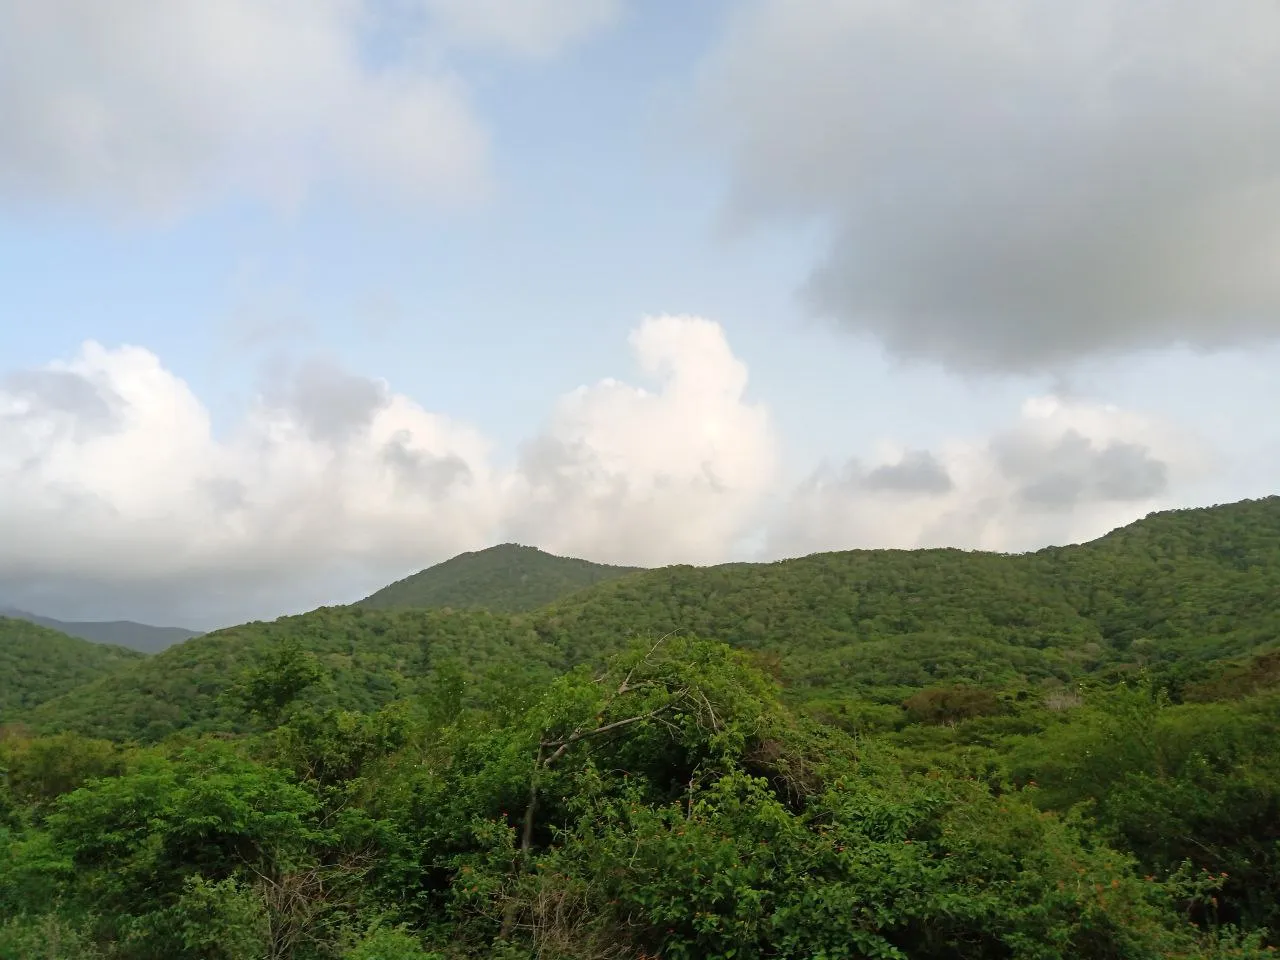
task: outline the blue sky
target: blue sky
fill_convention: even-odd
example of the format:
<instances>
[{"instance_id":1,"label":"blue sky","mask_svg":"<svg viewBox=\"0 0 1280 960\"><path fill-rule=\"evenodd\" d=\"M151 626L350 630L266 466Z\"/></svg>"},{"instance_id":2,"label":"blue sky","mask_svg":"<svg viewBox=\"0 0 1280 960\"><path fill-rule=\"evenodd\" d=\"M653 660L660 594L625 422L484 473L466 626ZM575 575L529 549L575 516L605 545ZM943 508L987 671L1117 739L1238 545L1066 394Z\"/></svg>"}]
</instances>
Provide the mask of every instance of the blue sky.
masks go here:
<instances>
[{"instance_id":1,"label":"blue sky","mask_svg":"<svg viewBox=\"0 0 1280 960\"><path fill-rule=\"evenodd\" d=\"M107 18L85 0L55 0L38 8L0 1L0 525L0 601L68 617L124 617L208 625L342 601L460 551L510 539L603 561L651 564L769 558L826 549L944 544L1011 551L1090 538L1153 510L1274 494L1280 474L1280 140L1279 13L1242 0L1208 23L1193 5L1155 14L1114 3L905 3L891 9L866 0L751 0L694 4L613 0L230 0L226 5L123 3Z\"/></svg>"}]
</instances>

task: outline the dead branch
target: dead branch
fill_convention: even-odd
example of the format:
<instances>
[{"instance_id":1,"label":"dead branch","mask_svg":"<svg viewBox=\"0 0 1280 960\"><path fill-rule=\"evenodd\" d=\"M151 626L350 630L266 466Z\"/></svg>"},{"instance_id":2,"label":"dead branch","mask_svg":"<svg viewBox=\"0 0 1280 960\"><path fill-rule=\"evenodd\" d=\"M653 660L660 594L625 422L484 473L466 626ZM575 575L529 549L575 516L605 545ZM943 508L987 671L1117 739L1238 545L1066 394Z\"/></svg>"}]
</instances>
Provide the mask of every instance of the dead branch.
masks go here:
<instances>
[{"instance_id":1,"label":"dead branch","mask_svg":"<svg viewBox=\"0 0 1280 960\"><path fill-rule=\"evenodd\" d=\"M634 665L623 680L619 687L618 692L615 696L626 692L630 689L635 689L630 686L630 681L635 671L639 667L648 663L650 658L665 641L674 635L672 631L657 639L638 664Z\"/></svg>"},{"instance_id":2,"label":"dead branch","mask_svg":"<svg viewBox=\"0 0 1280 960\"><path fill-rule=\"evenodd\" d=\"M562 740L540 741L540 762L543 767L549 767L561 757L573 744L592 737L599 736L629 725L658 717L676 706L678 699L648 712L605 724L588 730L580 728ZM541 751L552 748L556 751L542 761ZM687 691L681 691L681 696Z\"/></svg>"}]
</instances>

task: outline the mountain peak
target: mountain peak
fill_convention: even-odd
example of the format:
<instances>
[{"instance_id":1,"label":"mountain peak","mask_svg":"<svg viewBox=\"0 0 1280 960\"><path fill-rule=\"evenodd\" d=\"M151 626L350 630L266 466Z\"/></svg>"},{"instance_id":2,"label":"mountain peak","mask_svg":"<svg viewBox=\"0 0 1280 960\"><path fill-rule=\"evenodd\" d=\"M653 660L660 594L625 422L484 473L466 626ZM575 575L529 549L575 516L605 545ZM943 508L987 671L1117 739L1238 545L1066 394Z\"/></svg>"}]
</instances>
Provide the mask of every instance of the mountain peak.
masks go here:
<instances>
[{"instance_id":1,"label":"mountain peak","mask_svg":"<svg viewBox=\"0 0 1280 960\"><path fill-rule=\"evenodd\" d=\"M387 586L361 601L359 605L379 609L433 608L482 608L497 612L515 613L529 611L601 582L640 572L643 568L600 564L576 558L557 556L532 546L509 542L458 555Z\"/></svg>"}]
</instances>

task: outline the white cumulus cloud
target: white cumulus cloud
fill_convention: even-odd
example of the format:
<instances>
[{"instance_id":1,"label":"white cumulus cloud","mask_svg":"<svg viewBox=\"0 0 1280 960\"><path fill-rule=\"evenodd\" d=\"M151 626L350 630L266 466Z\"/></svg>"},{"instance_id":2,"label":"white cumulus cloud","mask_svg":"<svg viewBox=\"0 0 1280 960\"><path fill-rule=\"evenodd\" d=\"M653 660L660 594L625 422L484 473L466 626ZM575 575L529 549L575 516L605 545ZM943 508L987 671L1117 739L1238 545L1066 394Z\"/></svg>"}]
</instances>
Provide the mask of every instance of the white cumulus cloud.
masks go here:
<instances>
[{"instance_id":1,"label":"white cumulus cloud","mask_svg":"<svg viewBox=\"0 0 1280 960\"><path fill-rule=\"evenodd\" d=\"M211 614L225 589L241 601L277 594L338 569L394 569L485 541L498 518L485 440L472 429L432 414L378 384L323 367L303 369L287 395L257 404L228 437L214 437L208 413L189 388L146 349L108 349L90 342L73 361L0 379L0 561L0 581L11 593L35 591L52 582L95 598L110 594L152 605L174 601L176 613Z\"/></svg>"},{"instance_id":2,"label":"white cumulus cloud","mask_svg":"<svg viewBox=\"0 0 1280 960\"><path fill-rule=\"evenodd\" d=\"M1204 444L1173 426L1125 409L1048 395L1026 401L1016 422L986 437L953 440L936 451L903 449L888 443L868 462L853 458L841 468L823 467L795 489L770 528L769 552L791 555L864 546L905 548L948 546L1003 551L1017 551L1091 539L1152 511L1175 505L1174 490L1203 476L1206 464Z\"/></svg>"},{"instance_id":3,"label":"white cumulus cloud","mask_svg":"<svg viewBox=\"0 0 1280 960\"><path fill-rule=\"evenodd\" d=\"M508 465L477 428L423 408L390 385L315 359L279 373L229 429L216 430L207 409L184 382L147 349L87 344L71 359L0 375L0 602L68 618L128 617L206 625L347 600L459 552L510 539L597 561L645 565L743 560L763 543L765 558L861 547L953 546L1015 551L1091 538L1154 510L1176 505L1213 467L1209 446L1175 426L1139 413L1078 398L1051 396L1029 399L1012 422L986 433L919 450L890 442L837 468L823 466L792 490L784 489L780 441L766 407L748 394L748 370L717 323L694 316L646 318L630 334L636 381L606 379L565 393Z\"/></svg>"},{"instance_id":4,"label":"white cumulus cloud","mask_svg":"<svg viewBox=\"0 0 1280 960\"><path fill-rule=\"evenodd\" d=\"M515 484L512 529L516 536L557 551L614 562L646 565L679 562L700 563L724 560L735 539L746 532L775 480L776 444L766 409L745 399L747 368L733 353L720 326L701 318L668 316L650 319L633 333L630 342L644 373L661 381L656 393L612 380L579 389L562 400L543 433L523 449Z\"/></svg>"},{"instance_id":5,"label":"white cumulus cloud","mask_svg":"<svg viewBox=\"0 0 1280 960\"><path fill-rule=\"evenodd\" d=\"M716 323L691 317L656 317L638 326L631 341L641 372L658 382L656 393L610 380L567 394L512 470L495 468L489 443L476 429L428 411L386 385L317 361L303 365L272 385L228 432L215 435L209 413L187 385L146 349L88 344L71 360L0 377L0 601L68 616L138 616L204 623L341 600L446 557L512 537L597 559L653 563L726 559L771 485L775 446L766 412L743 397L747 373Z\"/></svg>"}]
</instances>

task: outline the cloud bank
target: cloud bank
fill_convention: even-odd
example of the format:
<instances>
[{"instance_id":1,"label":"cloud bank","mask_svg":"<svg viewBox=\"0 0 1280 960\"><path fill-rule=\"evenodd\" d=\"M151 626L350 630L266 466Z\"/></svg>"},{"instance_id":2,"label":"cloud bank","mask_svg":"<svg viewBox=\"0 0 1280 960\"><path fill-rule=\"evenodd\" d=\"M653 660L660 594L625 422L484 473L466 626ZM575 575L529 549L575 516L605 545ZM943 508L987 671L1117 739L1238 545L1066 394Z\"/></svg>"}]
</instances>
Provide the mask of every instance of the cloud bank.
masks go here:
<instances>
[{"instance_id":1,"label":"cloud bank","mask_svg":"<svg viewBox=\"0 0 1280 960\"><path fill-rule=\"evenodd\" d=\"M1088 540L1169 504L1170 489L1202 477L1208 453L1202 444L1172 426L1132 412L1084 401L1048 396L1027 400L1015 422L985 437L958 439L935 451L885 447L870 465L854 458L841 467L822 467L795 489L772 527L769 548L774 555L792 555L862 546L910 548L947 546L1017 552L1050 544Z\"/></svg>"},{"instance_id":2,"label":"cloud bank","mask_svg":"<svg viewBox=\"0 0 1280 960\"><path fill-rule=\"evenodd\" d=\"M316 360L283 372L228 431L216 431L206 408L188 386L147 349L86 344L72 359L0 377L0 601L70 617L132 617L207 624L348 600L406 573L461 552L512 539L599 561L652 565L744 559L747 540L767 541L766 556L862 546L952 545L1013 550L1093 536L1165 504L1170 490L1199 471L1204 453L1175 430L1131 412L1055 396L1028 401L1015 422L987 437L958 440L932 451L887 447L870 458L819 470L788 492L778 438L767 409L748 395L748 371L717 323L693 316L657 316L638 325L629 341L643 386L608 378L565 394L511 464L503 464L477 428L429 411L386 384Z\"/></svg>"},{"instance_id":3,"label":"cloud bank","mask_svg":"<svg viewBox=\"0 0 1280 960\"><path fill-rule=\"evenodd\" d=\"M387 385L316 361L294 370L264 393L228 435L215 435L208 412L188 387L146 349L86 344L74 359L0 378L0 591L13 604L66 603L68 593L119 616L142 607L182 619L217 617L221 608L277 610L286 595L305 605L350 598L353 583L374 586L414 568L512 536L602 559L643 563L721 560L773 481L775 442L766 412L744 399L747 374L716 323L691 317L656 317L637 327L631 344L642 374L657 384L653 391L609 380L568 393L512 468L497 469L487 440L474 428L427 411Z\"/></svg>"},{"instance_id":4,"label":"cloud bank","mask_svg":"<svg viewBox=\"0 0 1280 960\"><path fill-rule=\"evenodd\" d=\"M829 227L832 240L803 291L812 308L903 357L927 359L963 371L1053 370L1089 356L1181 344L1210 349L1280 336L1280 6L1248 0L1163 3L977 0L938 4L922 0L755 0L734 9L726 35L703 65L699 95L711 133L731 170L730 212L740 223L813 219Z\"/></svg>"}]
</instances>

